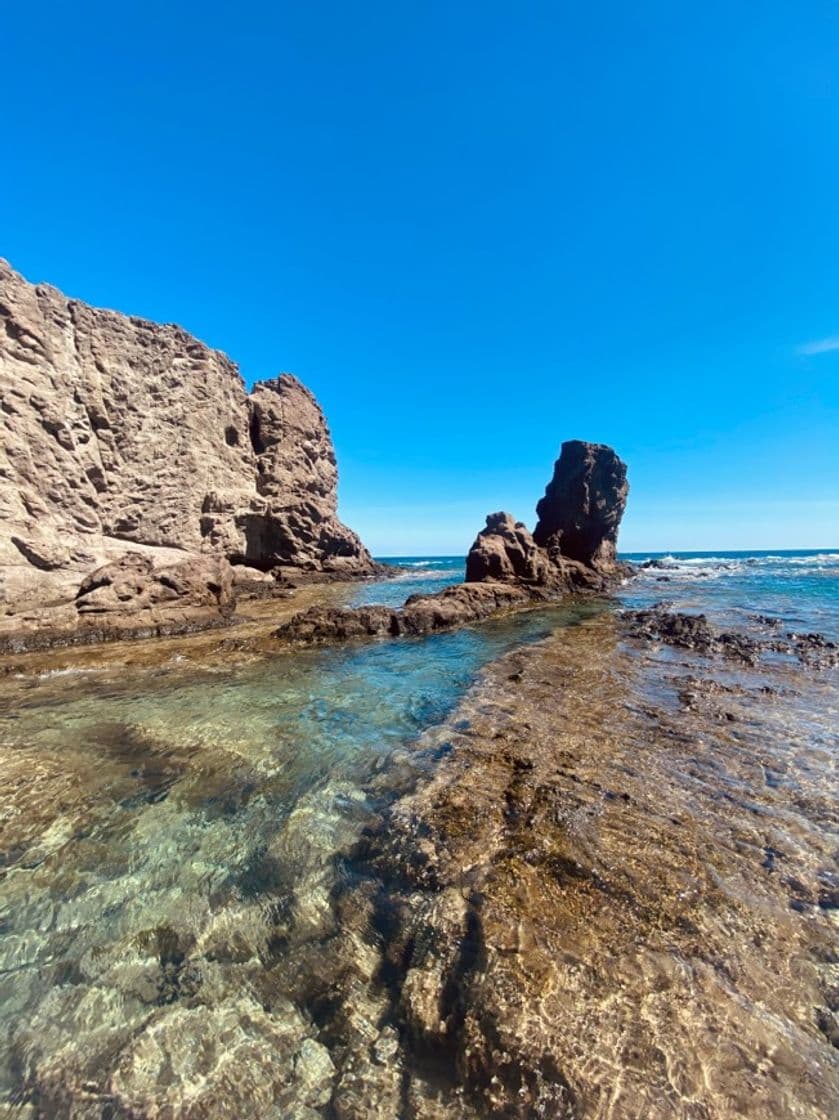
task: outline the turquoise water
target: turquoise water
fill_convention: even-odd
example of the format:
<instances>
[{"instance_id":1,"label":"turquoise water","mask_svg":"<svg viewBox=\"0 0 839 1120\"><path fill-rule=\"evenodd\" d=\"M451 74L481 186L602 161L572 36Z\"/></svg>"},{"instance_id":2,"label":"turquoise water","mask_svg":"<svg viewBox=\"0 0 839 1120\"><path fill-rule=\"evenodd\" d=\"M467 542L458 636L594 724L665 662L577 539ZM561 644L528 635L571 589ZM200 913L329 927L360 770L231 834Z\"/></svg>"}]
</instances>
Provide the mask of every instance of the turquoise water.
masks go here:
<instances>
[{"instance_id":1,"label":"turquoise water","mask_svg":"<svg viewBox=\"0 0 839 1120\"><path fill-rule=\"evenodd\" d=\"M820 550L737 552L728 551L627 554L622 558L639 565L654 560L660 567L645 568L621 591L620 596L629 606L645 606L663 599L673 603L675 609L704 612L717 624L732 629L749 628L755 612L772 618L785 628L820 632L834 640L839 638L839 550Z\"/></svg>"}]
</instances>

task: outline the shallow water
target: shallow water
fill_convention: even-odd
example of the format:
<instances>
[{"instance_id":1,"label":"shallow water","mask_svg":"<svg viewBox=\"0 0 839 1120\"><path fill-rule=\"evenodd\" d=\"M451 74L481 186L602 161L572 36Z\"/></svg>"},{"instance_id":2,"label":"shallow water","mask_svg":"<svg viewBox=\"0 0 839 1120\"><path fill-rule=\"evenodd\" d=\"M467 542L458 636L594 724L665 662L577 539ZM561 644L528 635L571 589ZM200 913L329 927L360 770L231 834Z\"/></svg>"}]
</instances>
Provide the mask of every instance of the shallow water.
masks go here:
<instances>
[{"instance_id":1,"label":"shallow water","mask_svg":"<svg viewBox=\"0 0 839 1120\"><path fill-rule=\"evenodd\" d=\"M388 933L372 925L358 941L358 925L340 913L341 883L354 881L354 846L382 803L420 767L432 769L448 748L445 738L431 751L411 748L421 733L447 719L484 666L511 650L603 611L605 604L593 602L533 611L448 634L343 648L287 652L211 671L175 659L153 669L94 670L7 679L0 684L0 1098L10 1115L110 1119L125 1116L217 1117L313 1118L327 1114L337 1063L348 1061L331 1036L368 1038L372 1047L388 1046L388 1000L374 1010L381 961L370 946ZM783 557L673 556L623 588L618 598L635 606L666 598L682 609L700 609L729 626L751 625L750 613L772 614L786 627L835 632L838 554ZM817 715L796 704L783 708L777 736L795 743L798 766L826 774L833 758L824 724L836 694L821 690ZM409 594L433 592L461 577L462 561L446 557L409 561L397 579L359 587L354 602L400 604ZM341 1117L377 1115L363 1102ZM720 791L730 779L719 771Z\"/></svg>"},{"instance_id":2,"label":"shallow water","mask_svg":"<svg viewBox=\"0 0 839 1120\"><path fill-rule=\"evenodd\" d=\"M317 940L331 924L328 866L356 837L373 808L363 787L398 747L446 716L487 661L600 609L591 604L522 614L481 627L425 638L334 649L287 652L231 670L210 673L174 662L155 672L59 674L5 682L0 727L2 806L0 813L0 1048L0 1090L6 1099L42 1108L44 1115L71 1115L84 1082L89 1084L90 1110L144 1098L155 1078L134 1069L138 1047L146 1046L164 1007L185 1001L227 1011L241 1033L243 1014L228 1005L254 989L248 969L277 968L283 941ZM290 1024L292 1056L317 1033L301 1009L289 1006L281 1021ZM185 1071L166 1090L179 1102L197 1070ZM260 1023L248 1045L261 1046L277 1024ZM289 1091L298 1105L301 1091L292 1076Z\"/></svg>"}]
</instances>

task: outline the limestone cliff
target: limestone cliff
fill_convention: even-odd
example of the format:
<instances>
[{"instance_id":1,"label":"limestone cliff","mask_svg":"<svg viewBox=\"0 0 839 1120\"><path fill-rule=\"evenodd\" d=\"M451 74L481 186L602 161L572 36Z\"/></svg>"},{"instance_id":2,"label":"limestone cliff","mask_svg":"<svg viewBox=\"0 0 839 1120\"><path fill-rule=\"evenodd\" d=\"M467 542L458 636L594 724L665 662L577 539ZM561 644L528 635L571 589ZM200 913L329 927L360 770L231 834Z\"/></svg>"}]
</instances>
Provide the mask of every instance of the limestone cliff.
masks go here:
<instances>
[{"instance_id":1,"label":"limestone cliff","mask_svg":"<svg viewBox=\"0 0 839 1120\"><path fill-rule=\"evenodd\" d=\"M175 325L164 325L85 305L46 285L31 285L0 259L0 599L19 602L74 590L84 574L130 550L145 552L161 563L170 563L187 553L210 553L266 570L278 564L306 570L363 574L373 563L362 543L337 517L337 470L330 433L316 399L288 373L257 385L249 397L236 364Z\"/></svg>"}]
</instances>

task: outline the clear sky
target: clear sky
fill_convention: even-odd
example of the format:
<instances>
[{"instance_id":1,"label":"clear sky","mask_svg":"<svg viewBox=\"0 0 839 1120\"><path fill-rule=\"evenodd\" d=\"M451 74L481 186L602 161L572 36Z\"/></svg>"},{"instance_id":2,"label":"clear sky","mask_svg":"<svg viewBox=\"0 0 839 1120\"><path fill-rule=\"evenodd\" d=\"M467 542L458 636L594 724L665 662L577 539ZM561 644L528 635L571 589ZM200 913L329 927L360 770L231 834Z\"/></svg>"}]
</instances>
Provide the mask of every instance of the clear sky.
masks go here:
<instances>
[{"instance_id":1,"label":"clear sky","mask_svg":"<svg viewBox=\"0 0 839 1120\"><path fill-rule=\"evenodd\" d=\"M339 458L342 514L377 554L464 552L489 510L506 509L529 523L563 438L610 442L629 463L632 491L620 545L635 549L839 546L839 10L833 2L658 3L472 2L133 3L44 1L5 7L1 32L5 97L0 168L0 252L30 279L51 281L76 298L184 326L237 360L248 382L291 369L317 393L330 421Z\"/></svg>"}]
</instances>

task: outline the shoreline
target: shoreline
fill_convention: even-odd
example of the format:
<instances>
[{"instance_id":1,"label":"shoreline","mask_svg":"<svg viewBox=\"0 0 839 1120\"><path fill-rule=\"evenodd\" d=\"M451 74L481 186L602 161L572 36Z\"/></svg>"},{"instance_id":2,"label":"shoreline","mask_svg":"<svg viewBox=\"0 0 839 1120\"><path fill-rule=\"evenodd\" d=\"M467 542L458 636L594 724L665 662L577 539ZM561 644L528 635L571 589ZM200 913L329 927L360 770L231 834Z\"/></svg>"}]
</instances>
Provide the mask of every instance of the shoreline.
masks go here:
<instances>
[{"instance_id":1,"label":"shoreline","mask_svg":"<svg viewBox=\"0 0 839 1120\"><path fill-rule=\"evenodd\" d=\"M802 739L781 751L769 736L785 726L784 710L835 687L835 677L797 666L746 667L628 639L619 620L607 612L488 665L456 710L418 743L419 777L385 809L354 855L363 868L344 901L343 913L363 910L380 891L387 897L388 932L378 972L389 976L391 1014L396 1021L405 1115L622 1118L701 1117L734 1113L755 1118L802 1117L825 1120L839 1087L839 1034L831 990L839 890L829 833L839 825L829 794L814 788L785 808Z\"/></svg>"}]
</instances>

